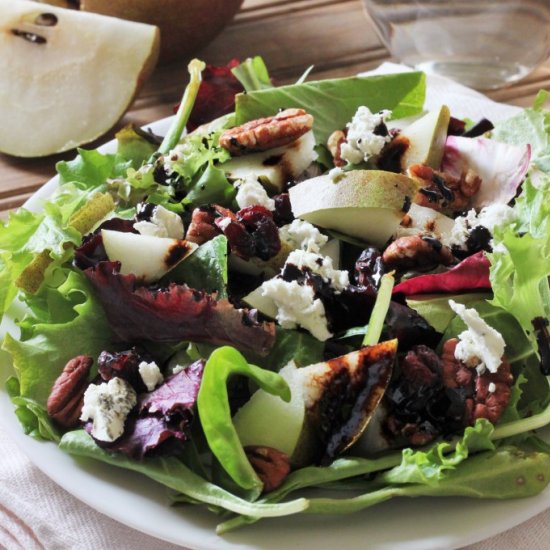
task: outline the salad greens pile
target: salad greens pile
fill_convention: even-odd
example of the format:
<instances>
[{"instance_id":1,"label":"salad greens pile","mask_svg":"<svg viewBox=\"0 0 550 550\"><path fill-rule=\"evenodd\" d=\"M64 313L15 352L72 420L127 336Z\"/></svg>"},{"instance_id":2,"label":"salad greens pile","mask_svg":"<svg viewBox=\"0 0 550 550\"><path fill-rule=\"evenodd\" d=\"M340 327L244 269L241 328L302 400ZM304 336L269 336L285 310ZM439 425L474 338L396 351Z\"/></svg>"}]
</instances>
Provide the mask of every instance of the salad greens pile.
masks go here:
<instances>
[{"instance_id":1,"label":"salad greens pile","mask_svg":"<svg viewBox=\"0 0 550 550\"><path fill-rule=\"evenodd\" d=\"M495 126L490 139L512 145L530 145L531 165L513 203L514 222L493 227L491 248L477 264L477 270L489 265L489 284L449 292L437 287L407 297L408 310L439 336L433 349L440 353L443 342L459 336L468 327L449 305L451 299L477 311L481 318L503 336L513 379L510 397L496 426L484 417L444 437L415 445L403 445L360 456L356 446L330 462L311 460L294 466L278 488L265 493L264 483L248 457L232 418L255 389L290 403L295 389L279 372L290 364L305 373L311 365L327 365L331 359L395 337L389 319L407 306L394 292L394 274L385 274L370 299L370 316L359 326L347 326L326 343L304 330L273 324L230 302L252 275L234 275L227 235L222 233L203 243L147 290L131 275L76 267L83 259L92 262L99 249L81 252L106 219L131 224L144 205L161 206L189 222L193 211L206 205L236 211L237 188L223 166L232 156L218 141L225 129L296 106L313 115L318 171L326 172L334 166L325 144L334 130L345 128L360 106L367 105L373 113L391 109L393 120L421 114L425 97L425 76L417 73L306 82L274 88L261 58L253 58L231 69L244 92L237 95L233 111L182 137L184 129L210 83L200 81L205 65L195 60L190 65L191 79L170 129L164 138L131 126L119 132L117 153L81 149L74 160L58 162L59 185L41 210L18 209L0 227L0 315L15 322L15 327L5 331L2 349L10 354L15 374L5 384L24 432L33 437L54 442L64 451L142 473L172 490L173 504L200 504L221 515L220 534L264 518L301 513L330 514L351 513L395 497L450 496L496 499L527 497L541 492L550 478L550 446L533 431L550 424L549 364L550 270L550 112L542 108L547 96L541 93L533 107ZM157 395L162 386L140 398L149 420L163 424L147 427L148 451L142 459L97 443L89 434L89 426L65 430L47 414L47 402L53 386L69 359L86 354L95 359L106 350L115 353L133 346L165 368L166 381L180 386L187 400ZM132 328L118 326L100 297L114 292L112 282L117 276L144 339L132 339ZM209 333L206 338L147 338L147 334L163 335L175 309L170 300L179 300L181 334L191 334L185 323ZM322 492L294 497L299 490L312 487L328 488L339 497L326 498ZM357 239L342 236L343 252L358 255ZM120 443L119 450L136 444L139 417L134 435ZM456 280L455 271L446 270L438 281ZM189 376L178 366L195 365L196 378ZM266 349L261 349L255 335L266 332ZM178 443L161 453L165 439ZM162 418L152 415L155 408L163 410ZM155 318L156 306L166 308ZM165 290L167 303L158 305ZM95 366L90 379L99 377ZM393 368L393 381L400 371Z\"/></svg>"}]
</instances>

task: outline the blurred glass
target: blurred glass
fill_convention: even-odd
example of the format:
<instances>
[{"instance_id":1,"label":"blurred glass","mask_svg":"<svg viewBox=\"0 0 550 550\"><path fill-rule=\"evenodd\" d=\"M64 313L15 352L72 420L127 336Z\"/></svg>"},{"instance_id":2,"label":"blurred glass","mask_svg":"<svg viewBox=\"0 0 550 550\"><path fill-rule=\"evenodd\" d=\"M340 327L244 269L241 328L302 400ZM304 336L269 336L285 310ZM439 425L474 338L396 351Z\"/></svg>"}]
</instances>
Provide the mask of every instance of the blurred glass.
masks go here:
<instances>
[{"instance_id":1,"label":"blurred glass","mask_svg":"<svg viewBox=\"0 0 550 550\"><path fill-rule=\"evenodd\" d=\"M520 80L550 56L550 0L425 0L363 0L366 10L375 24L378 34L391 53L402 62L428 72L444 75L472 87L480 89L494 89Z\"/></svg>"}]
</instances>

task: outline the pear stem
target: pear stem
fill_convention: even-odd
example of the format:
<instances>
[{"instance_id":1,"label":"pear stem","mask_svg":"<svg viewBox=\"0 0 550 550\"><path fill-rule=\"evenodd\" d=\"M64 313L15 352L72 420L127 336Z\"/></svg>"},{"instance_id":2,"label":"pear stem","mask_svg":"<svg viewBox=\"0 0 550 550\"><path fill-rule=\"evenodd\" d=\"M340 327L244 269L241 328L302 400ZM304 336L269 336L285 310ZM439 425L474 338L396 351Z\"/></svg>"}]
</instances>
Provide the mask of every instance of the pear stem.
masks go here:
<instances>
[{"instance_id":1,"label":"pear stem","mask_svg":"<svg viewBox=\"0 0 550 550\"><path fill-rule=\"evenodd\" d=\"M390 305L394 283L394 272L383 275L382 277L375 304L372 311L364 338L362 344L364 346L378 344L383 328L385 319Z\"/></svg>"},{"instance_id":2,"label":"pear stem","mask_svg":"<svg viewBox=\"0 0 550 550\"><path fill-rule=\"evenodd\" d=\"M188 66L188 70L190 75L190 81L186 87L181 101L176 114L175 119L157 151L150 160L151 164L160 155L165 155L176 146L180 139L187 123L196 99L202 79L201 74L205 67L205 63L197 59L192 59Z\"/></svg>"}]
</instances>

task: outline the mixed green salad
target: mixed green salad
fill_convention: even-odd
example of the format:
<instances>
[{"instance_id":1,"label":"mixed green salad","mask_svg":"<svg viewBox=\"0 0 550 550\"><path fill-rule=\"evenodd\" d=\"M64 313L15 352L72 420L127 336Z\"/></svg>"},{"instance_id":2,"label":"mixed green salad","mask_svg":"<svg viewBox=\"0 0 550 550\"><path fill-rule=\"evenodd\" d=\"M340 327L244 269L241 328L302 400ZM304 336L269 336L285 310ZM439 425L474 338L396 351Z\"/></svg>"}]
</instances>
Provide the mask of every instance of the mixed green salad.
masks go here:
<instances>
[{"instance_id":1,"label":"mixed green salad","mask_svg":"<svg viewBox=\"0 0 550 550\"><path fill-rule=\"evenodd\" d=\"M19 208L0 228L0 309L17 326L5 334L2 349L10 354L16 375L5 384L25 434L55 443L64 451L142 473L167 487L172 504L202 505L220 516L219 534L264 519L300 513L335 514L355 512L395 497L457 495L493 499L526 497L541 492L550 480L550 447L535 431L550 423L550 334L550 112L543 108L548 94L541 92L532 107L503 122L459 120L444 105L425 113L425 76L419 72L315 81L275 87L260 57L222 67L206 67L196 59L189 64L190 82L165 137L131 126L118 133L116 154L82 149L74 160L58 162L59 185L40 211Z\"/></svg>"}]
</instances>

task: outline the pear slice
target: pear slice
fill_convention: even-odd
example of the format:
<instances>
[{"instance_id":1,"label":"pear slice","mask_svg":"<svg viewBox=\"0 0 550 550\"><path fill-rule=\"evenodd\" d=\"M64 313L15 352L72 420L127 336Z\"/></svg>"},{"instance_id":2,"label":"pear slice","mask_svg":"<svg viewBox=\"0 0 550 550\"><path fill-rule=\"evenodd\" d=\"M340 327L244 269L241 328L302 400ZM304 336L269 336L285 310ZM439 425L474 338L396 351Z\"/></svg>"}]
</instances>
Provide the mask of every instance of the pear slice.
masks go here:
<instances>
[{"instance_id":1,"label":"pear slice","mask_svg":"<svg viewBox=\"0 0 550 550\"><path fill-rule=\"evenodd\" d=\"M356 170L345 173L337 183L327 174L307 180L289 189L292 210L295 216L326 229L331 229L367 242L382 248L397 229L414 198L418 184L412 179L400 174L378 170Z\"/></svg>"},{"instance_id":2,"label":"pear slice","mask_svg":"<svg viewBox=\"0 0 550 550\"><path fill-rule=\"evenodd\" d=\"M233 158L221 166L228 178L232 180L245 179L249 177L255 177L264 185L269 192L280 193L284 190L286 183L300 176L311 164L317 157L315 150L315 140L312 130L287 146L279 147L258 153L254 153Z\"/></svg>"},{"instance_id":3,"label":"pear slice","mask_svg":"<svg viewBox=\"0 0 550 550\"><path fill-rule=\"evenodd\" d=\"M302 465L320 460L329 462L356 442L368 425L382 398L390 379L397 350L397 339L361 349L327 361L301 368L291 363L280 371L291 389L292 400L287 404L259 389L238 412L233 419L236 430L243 445L257 445L270 446L286 453L295 465Z\"/></svg>"},{"instance_id":4,"label":"pear slice","mask_svg":"<svg viewBox=\"0 0 550 550\"><path fill-rule=\"evenodd\" d=\"M121 265L120 273L124 275L131 274L146 283L155 282L192 253L199 246L194 243L184 240L173 239L132 233L108 230L102 229L101 233L105 250L110 261L118 261Z\"/></svg>"},{"instance_id":5,"label":"pear slice","mask_svg":"<svg viewBox=\"0 0 550 550\"><path fill-rule=\"evenodd\" d=\"M411 166L415 164L425 164L437 170L441 166L450 117L450 113L449 108L443 104L440 108L429 112L424 116L411 124L400 133L396 140L408 142L408 146L403 154L401 158L401 166L403 173Z\"/></svg>"},{"instance_id":6,"label":"pear slice","mask_svg":"<svg viewBox=\"0 0 550 550\"><path fill-rule=\"evenodd\" d=\"M157 60L159 45L159 30L153 26L26 1L0 0L0 117L2 124L0 135L0 151L16 156L27 157L42 156L67 150L96 139L114 126L129 106L142 82L149 76Z\"/></svg>"}]
</instances>

